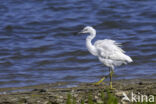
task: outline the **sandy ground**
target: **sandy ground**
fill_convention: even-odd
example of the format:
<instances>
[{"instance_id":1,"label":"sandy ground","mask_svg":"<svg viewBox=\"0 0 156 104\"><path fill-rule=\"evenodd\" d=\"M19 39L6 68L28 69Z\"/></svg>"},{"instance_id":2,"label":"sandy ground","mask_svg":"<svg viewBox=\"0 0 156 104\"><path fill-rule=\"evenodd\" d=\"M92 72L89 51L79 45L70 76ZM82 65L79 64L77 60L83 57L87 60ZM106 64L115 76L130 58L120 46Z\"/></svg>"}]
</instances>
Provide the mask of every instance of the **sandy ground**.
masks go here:
<instances>
[{"instance_id":1,"label":"sandy ground","mask_svg":"<svg viewBox=\"0 0 156 104\"><path fill-rule=\"evenodd\" d=\"M109 90L108 82L106 82L103 84L96 86L98 85L94 85L91 83L81 83L77 86L76 87L64 88L59 88L62 86L68 85L68 83L64 82L57 82L59 83L46 84L31 86L26 87L6 88L1 88L0 91L0 104L66 104L67 100L67 95L70 94L76 99L77 104L81 104L82 99L87 99L88 93L90 93L94 96L93 97L94 102L96 102L100 103L100 92L106 92L108 88ZM124 104L129 104L129 102L122 102L121 100L123 97L123 92L127 94L128 95L130 95L132 92L137 95L151 95L155 96L155 99L154 99L156 102L156 79L134 79L132 80L118 80L113 82L113 86L115 89L109 91L112 93L119 99L119 103ZM87 104L87 100L84 100L86 104Z\"/></svg>"}]
</instances>

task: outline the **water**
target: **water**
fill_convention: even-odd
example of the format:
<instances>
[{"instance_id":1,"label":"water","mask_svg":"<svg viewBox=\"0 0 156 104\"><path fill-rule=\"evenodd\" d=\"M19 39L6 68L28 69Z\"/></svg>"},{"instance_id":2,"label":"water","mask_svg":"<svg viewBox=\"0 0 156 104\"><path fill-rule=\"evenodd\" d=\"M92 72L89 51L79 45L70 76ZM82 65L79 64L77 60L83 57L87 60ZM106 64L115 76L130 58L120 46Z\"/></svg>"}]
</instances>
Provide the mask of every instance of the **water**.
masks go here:
<instances>
[{"instance_id":1,"label":"water","mask_svg":"<svg viewBox=\"0 0 156 104\"><path fill-rule=\"evenodd\" d=\"M156 78L156 7L156 0L125 0L127 1L119 0L50 0L29 0L25 1L19 0L1 0L0 3L0 87L16 87L40 84L43 83L53 83L63 81L78 83L79 82L93 82L99 80L104 75L108 74L107 68L102 65L95 56L92 56L87 50L85 44L85 39L87 35L75 35L85 26L90 25L97 29L97 37L93 42L98 39L102 39L106 38L115 40L123 44L122 48L131 56L134 62L125 66L117 67L115 71L114 79L150 78Z\"/></svg>"}]
</instances>

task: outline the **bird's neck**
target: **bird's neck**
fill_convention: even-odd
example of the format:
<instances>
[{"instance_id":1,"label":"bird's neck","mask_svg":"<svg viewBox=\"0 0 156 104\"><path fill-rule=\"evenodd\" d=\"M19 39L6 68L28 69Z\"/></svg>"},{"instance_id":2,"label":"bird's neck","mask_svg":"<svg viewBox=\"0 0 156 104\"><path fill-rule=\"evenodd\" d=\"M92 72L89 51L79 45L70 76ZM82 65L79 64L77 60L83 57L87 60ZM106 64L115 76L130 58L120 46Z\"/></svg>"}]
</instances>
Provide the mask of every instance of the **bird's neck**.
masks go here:
<instances>
[{"instance_id":1,"label":"bird's neck","mask_svg":"<svg viewBox=\"0 0 156 104\"><path fill-rule=\"evenodd\" d=\"M92 45L91 41L95 38L96 34L96 32L92 32L94 33L90 33L90 34L86 39L86 47L87 47L89 52L94 55L96 56L97 54L96 49L94 45Z\"/></svg>"}]
</instances>

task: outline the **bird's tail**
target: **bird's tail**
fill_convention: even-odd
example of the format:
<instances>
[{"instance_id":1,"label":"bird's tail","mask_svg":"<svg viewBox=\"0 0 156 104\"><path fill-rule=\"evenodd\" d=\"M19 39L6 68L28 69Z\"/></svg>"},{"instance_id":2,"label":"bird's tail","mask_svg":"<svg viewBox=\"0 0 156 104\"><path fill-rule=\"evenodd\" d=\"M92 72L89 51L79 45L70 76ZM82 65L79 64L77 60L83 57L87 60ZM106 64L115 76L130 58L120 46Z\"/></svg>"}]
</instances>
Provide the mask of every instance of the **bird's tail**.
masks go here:
<instances>
[{"instance_id":1,"label":"bird's tail","mask_svg":"<svg viewBox=\"0 0 156 104\"><path fill-rule=\"evenodd\" d=\"M126 55L126 61L129 63L133 62L132 58Z\"/></svg>"}]
</instances>

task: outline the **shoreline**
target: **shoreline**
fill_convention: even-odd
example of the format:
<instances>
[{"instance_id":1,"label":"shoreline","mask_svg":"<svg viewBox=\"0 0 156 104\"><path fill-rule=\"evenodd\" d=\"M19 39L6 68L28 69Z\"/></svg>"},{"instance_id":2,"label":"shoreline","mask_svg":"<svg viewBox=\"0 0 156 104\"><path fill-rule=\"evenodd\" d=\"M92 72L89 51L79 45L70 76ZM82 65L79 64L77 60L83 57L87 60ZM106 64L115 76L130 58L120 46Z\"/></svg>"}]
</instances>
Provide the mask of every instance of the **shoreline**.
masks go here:
<instances>
[{"instance_id":1,"label":"shoreline","mask_svg":"<svg viewBox=\"0 0 156 104\"><path fill-rule=\"evenodd\" d=\"M68 82L60 82L48 84L44 84L31 86L22 87L2 88L0 88L0 104L13 104L26 102L24 104L28 103L31 104L37 103L38 104L64 104L66 103L68 94L72 94L71 95L76 97L77 98L76 102L79 104L80 102L83 98L83 96L87 96L88 93L92 92L94 98L96 95L97 99L96 101L100 100L99 99L98 97L100 94L98 93L102 91L105 92L109 87L108 85L109 81L103 81L106 83L99 85L94 85L91 83L81 83L78 85L74 87L69 87L63 88L60 86L65 86L69 84ZM113 83L113 88L114 86L115 90L110 91L113 92L115 97L116 97L121 101L122 95L123 97L122 92L131 93L131 92L143 94L148 95L154 95L156 98L156 79L132 79L128 80L114 80ZM122 104L122 102L120 102L121 104Z\"/></svg>"}]
</instances>

